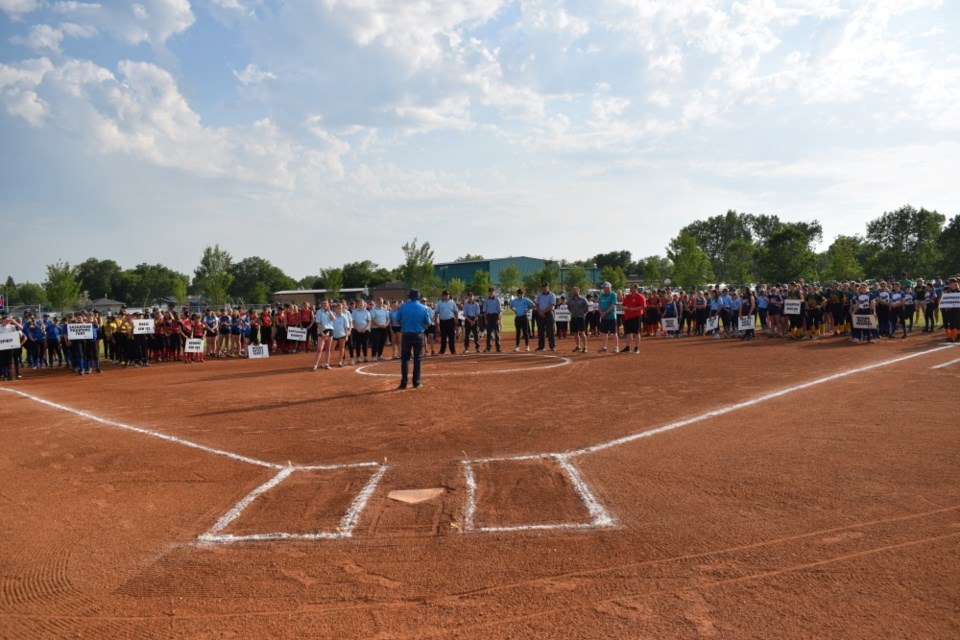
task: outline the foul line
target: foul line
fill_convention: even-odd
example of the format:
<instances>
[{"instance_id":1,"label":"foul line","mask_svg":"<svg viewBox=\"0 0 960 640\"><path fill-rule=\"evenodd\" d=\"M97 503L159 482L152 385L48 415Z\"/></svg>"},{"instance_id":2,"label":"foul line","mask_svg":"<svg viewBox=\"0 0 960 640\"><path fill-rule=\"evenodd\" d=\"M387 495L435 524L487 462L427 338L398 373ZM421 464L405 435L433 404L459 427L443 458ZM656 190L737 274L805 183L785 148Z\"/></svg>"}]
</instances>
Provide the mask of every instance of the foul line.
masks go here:
<instances>
[{"instance_id":1,"label":"foul line","mask_svg":"<svg viewBox=\"0 0 960 640\"><path fill-rule=\"evenodd\" d=\"M950 344L860 367L816 379L703 413L649 430L633 434L573 451L478 458L460 461L464 466L467 488L467 501L464 531L487 532L530 531L556 529L587 529L613 526L617 523L594 496L571 460L575 458L618 446L701 422L816 386L854 375L934 353L955 346ZM546 458L556 460L571 481L578 496L593 518L589 523L534 524L502 527L476 527L474 521L477 499L477 487L472 465L482 463L528 461ZM932 368L941 368L960 361L958 359Z\"/></svg>"},{"instance_id":2,"label":"foul line","mask_svg":"<svg viewBox=\"0 0 960 640\"><path fill-rule=\"evenodd\" d=\"M931 369L939 369L944 368L960 363L960 358L958 358L939 365L932 366Z\"/></svg>"},{"instance_id":3,"label":"foul line","mask_svg":"<svg viewBox=\"0 0 960 640\"><path fill-rule=\"evenodd\" d=\"M571 364L573 360L567 357L548 354L526 354L517 356L505 354L497 354L501 357L513 358L518 357L534 357L555 359L561 361L543 366L535 366L507 369L500 369L477 371L458 372L424 373L422 377L454 377L487 375L505 373L546 370ZM388 377L397 378L402 376L398 373L379 373L367 371L368 367L384 363L371 363L358 368L354 371L361 375L380 377ZM491 354L479 358L475 361L481 361L485 359L493 359L497 357Z\"/></svg>"}]
</instances>

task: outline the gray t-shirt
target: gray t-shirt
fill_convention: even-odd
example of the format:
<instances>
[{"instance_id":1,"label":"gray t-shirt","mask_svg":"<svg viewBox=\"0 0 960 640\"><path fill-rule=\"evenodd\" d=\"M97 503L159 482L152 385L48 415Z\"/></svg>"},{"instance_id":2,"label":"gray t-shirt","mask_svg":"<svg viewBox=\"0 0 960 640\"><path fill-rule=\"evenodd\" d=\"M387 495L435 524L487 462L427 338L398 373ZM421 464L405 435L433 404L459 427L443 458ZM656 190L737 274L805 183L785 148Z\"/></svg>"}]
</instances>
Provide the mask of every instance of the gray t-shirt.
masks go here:
<instances>
[{"instance_id":1,"label":"gray t-shirt","mask_svg":"<svg viewBox=\"0 0 960 640\"><path fill-rule=\"evenodd\" d=\"M572 318L584 318L588 310L588 304L586 299L582 297L571 298L566 302Z\"/></svg>"}]
</instances>

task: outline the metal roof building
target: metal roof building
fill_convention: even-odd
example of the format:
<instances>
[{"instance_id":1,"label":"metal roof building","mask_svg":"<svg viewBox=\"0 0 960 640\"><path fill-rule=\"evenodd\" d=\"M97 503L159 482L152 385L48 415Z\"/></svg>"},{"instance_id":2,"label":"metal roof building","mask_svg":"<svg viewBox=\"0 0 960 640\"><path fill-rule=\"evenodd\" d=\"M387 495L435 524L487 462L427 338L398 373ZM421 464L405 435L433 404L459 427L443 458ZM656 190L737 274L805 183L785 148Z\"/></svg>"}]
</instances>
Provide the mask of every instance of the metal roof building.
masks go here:
<instances>
[{"instance_id":1,"label":"metal roof building","mask_svg":"<svg viewBox=\"0 0 960 640\"><path fill-rule=\"evenodd\" d=\"M501 270L511 265L516 266L521 280L526 276L542 269L546 266L547 261L542 259L524 256L457 262L438 263L434 265L434 273L445 282L458 278L469 285L478 269L488 272L491 282L499 285L500 281L499 275ZM599 277L599 270L595 267L585 269L591 282L597 282ZM560 270L562 283L567 268L563 266Z\"/></svg>"}]
</instances>

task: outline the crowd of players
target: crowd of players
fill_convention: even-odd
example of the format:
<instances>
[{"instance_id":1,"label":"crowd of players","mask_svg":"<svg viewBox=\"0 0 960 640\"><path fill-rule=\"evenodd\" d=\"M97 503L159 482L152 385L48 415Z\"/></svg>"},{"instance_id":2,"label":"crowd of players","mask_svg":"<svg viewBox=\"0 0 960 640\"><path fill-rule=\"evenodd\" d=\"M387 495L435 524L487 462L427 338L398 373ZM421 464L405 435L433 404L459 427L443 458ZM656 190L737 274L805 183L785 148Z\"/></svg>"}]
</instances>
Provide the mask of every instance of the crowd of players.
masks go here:
<instances>
[{"instance_id":1,"label":"crowd of players","mask_svg":"<svg viewBox=\"0 0 960 640\"><path fill-rule=\"evenodd\" d=\"M626 292L611 292L610 283L604 283L602 292L583 295L574 287L570 296L553 294L546 282L537 296L528 298L521 289L507 301L498 297L492 288L483 299L470 294L456 302L445 291L437 301L424 301L434 322L426 327L424 356L455 354L462 341L462 353L470 353L471 342L476 352L501 351L500 335L504 303L514 310L515 350L529 351L531 338L539 340L536 349L556 351L556 339L575 338L574 352L588 353L587 338L601 338L600 352L611 351L638 354L640 336L675 338L702 336L751 340L760 335L798 340L816 340L826 336L848 336L853 343L868 343L883 339L906 338L922 322L922 332L934 332L942 322L947 341L960 343L960 307L939 308L944 293L960 293L958 278L910 281L905 276L873 282L804 283L802 279L785 285L732 288L717 287L688 291L665 288L641 291L635 284ZM245 309L226 307L218 311L127 311L103 316L94 310L54 319L48 313L39 318L28 312L21 318L1 317L0 333L16 333L21 348L0 350L0 381L22 377L22 370L70 370L81 376L102 371L102 362L128 367L147 367L160 362L203 363L208 358L245 358L250 345L266 345L271 354L315 353L313 371L400 358L400 327L397 302L340 300ZM92 332L88 339L71 341L66 327L71 323L91 324ZM144 334L135 328L145 319L152 320L152 331ZM799 302L799 313L788 313L789 301ZM855 316L871 316L869 325L854 322ZM187 350L188 340L202 344L199 350ZM739 319L753 316L753 322L742 327Z\"/></svg>"}]
</instances>

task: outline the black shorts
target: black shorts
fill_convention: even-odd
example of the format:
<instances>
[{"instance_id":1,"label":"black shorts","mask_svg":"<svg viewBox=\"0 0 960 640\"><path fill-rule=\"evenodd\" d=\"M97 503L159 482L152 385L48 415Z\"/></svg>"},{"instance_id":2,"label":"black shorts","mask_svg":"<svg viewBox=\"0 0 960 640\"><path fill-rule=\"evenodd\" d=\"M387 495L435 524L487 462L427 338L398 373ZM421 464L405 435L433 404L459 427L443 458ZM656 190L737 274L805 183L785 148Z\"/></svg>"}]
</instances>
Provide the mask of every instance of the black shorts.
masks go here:
<instances>
[{"instance_id":1,"label":"black shorts","mask_svg":"<svg viewBox=\"0 0 960 640\"><path fill-rule=\"evenodd\" d=\"M600 333L613 334L617 332L617 326L615 318L602 318L600 324Z\"/></svg>"},{"instance_id":2,"label":"black shorts","mask_svg":"<svg viewBox=\"0 0 960 640\"><path fill-rule=\"evenodd\" d=\"M570 321L570 332L581 332L585 331L585 318L582 317L578 318L574 318L572 317Z\"/></svg>"},{"instance_id":3,"label":"black shorts","mask_svg":"<svg viewBox=\"0 0 960 640\"><path fill-rule=\"evenodd\" d=\"M630 334L635 334L639 333L640 329L640 316L628 319L625 318L623 324L625 333Z\"/></svg>"}]
</instances>

